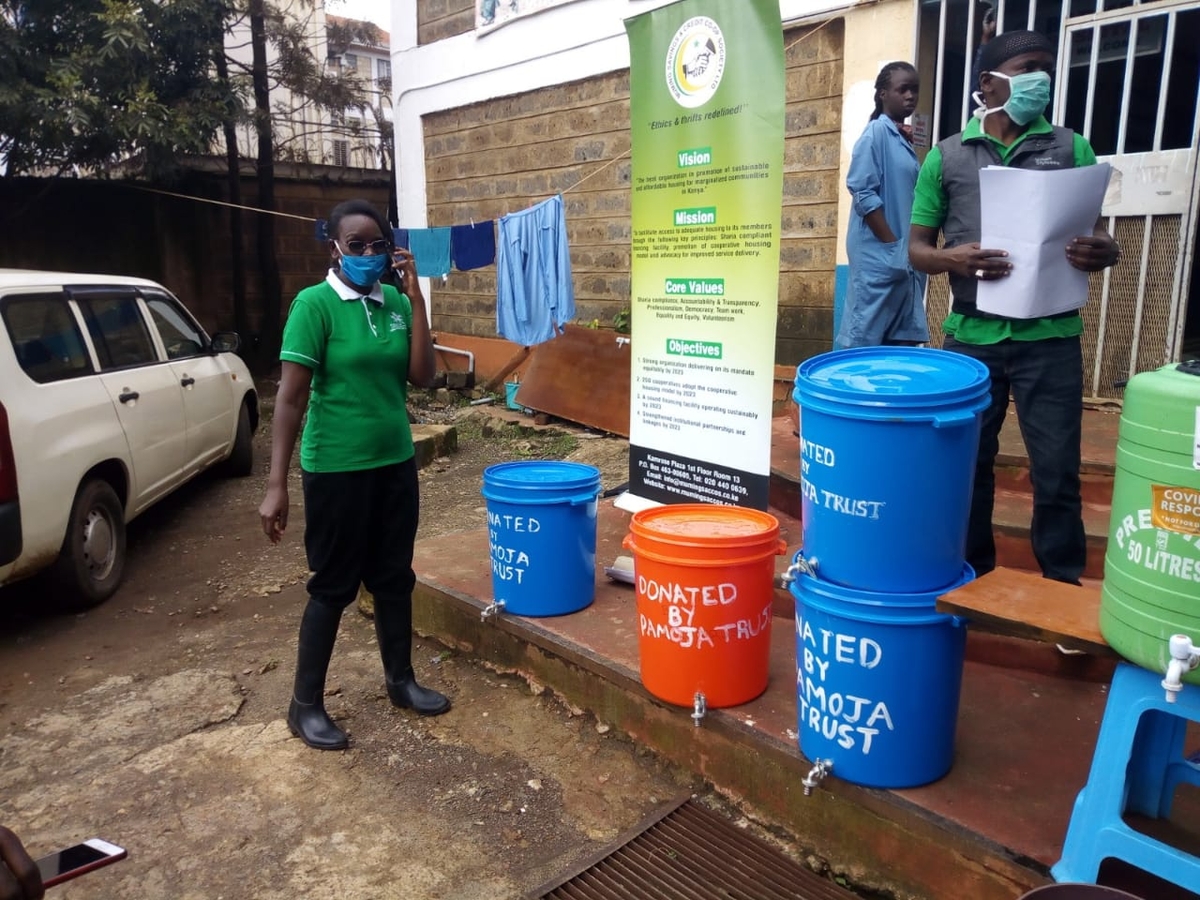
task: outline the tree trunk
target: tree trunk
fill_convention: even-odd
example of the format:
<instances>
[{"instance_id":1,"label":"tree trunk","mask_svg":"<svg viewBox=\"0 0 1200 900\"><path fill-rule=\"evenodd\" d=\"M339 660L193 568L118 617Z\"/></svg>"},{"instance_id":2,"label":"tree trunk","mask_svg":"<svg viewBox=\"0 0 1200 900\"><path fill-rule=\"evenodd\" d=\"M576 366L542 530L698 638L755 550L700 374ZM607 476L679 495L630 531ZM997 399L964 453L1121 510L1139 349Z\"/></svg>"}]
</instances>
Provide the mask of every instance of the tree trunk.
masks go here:
<instances>
[{"instance_id":1,"label":"tree trunk","mask_svg":"<svg viewBox=\"0 0 1200 900\"><path fill-rule=\"evenodd\" d=\"M249 0L252 53L252 80L255 105L255 122L258 148L257 159L258 205L267 212L256 214L257 254L261 279L263 304L257 351L258 361L263 369L271 369L277 359L281 341L282 301L281 277L275 252L276 230L275 217L271 214L276 208L273 140L270 105L270 94L264 0Z\"/></svg>"},{"instance_id":2,"label":"tree trunk","mask_svg":"<svg viewBox=\"0 0 1200 900\"><path fill-rule=\"evenodd\" d=\"M246 354L251 355L253 351L246 300L243 215L241 209L230 207L232 295L235 328L246 343ZM232 114L227 112L222 122L226 152L228 202L240 207L242 203L237 132ZM214 52L215 67L222 90L229 94L228 65L223 47L218 46Z\"/></svg>"}]
</instances>

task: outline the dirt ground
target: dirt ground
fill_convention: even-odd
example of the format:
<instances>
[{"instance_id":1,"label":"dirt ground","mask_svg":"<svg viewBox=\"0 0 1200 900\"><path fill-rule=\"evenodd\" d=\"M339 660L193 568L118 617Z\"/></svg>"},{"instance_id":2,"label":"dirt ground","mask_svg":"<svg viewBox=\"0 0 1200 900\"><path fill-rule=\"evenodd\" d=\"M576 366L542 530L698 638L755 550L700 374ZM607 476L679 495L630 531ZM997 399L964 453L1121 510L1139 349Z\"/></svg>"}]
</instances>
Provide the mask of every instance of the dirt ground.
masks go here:
<instances>
[{"instance_id":1,"label":"dirt ground","mask_svg":"<svg viewBox=\"0 0 1200 900\"><path fill-rule=\"evenodd\" d=\"M62 900L123 897L210 900L241 898L504 898L521 896L634 825L661 800L701 787L584 713L566 708L550 694L423 640L414 659L421 679L453 697L454 709L440 718L422 719L389 706L371 623L352 608L344 618L331 669L326 705L352 736L348 752L321 753L304 747L286 728L296 630L305 594L299 481L293 474L291 527L281 546L271 547L260 532L256 511L264 489L269 425L256 436L256 473L239 481L204 475L131 524L125 585L112 600L90 613L72 616L47 614L39 584L0 589L0 822L15 829L36 856L93 836L128 847L129 859L52 890ZM482 468L506 459L564 455L600 466L606 489L626 480L627 442L577 429L533 433L492 419L487 410L426 403L421 418L459 421L459 452L422 470L423 537L480 526L485 510L479 491Z\"/></svg>"}]
</instances>

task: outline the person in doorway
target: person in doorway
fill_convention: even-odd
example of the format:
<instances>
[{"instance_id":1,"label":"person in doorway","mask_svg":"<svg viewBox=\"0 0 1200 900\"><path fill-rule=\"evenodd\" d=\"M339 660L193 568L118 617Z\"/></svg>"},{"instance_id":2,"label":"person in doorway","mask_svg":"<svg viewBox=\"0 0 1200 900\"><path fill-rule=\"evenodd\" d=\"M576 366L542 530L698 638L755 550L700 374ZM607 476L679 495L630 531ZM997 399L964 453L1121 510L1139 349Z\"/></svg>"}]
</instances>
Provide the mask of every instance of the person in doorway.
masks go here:
<instances>
[{"instance_id":1,"label":"person in doorway","mask_svg":"<svg viewBox=\"0 0 1200 900\"><path fill-rule=\"evenodd\" d=\"M307 585L309 598L301 620L293 695L286 720L292 732L312 748L332 750L348 747L347 735L328 716L323 701L326 675L343 610L355 600L361 583L375 598L375 624L389 698L394 705L432 716L450 709L448 698L417 683L411 662L412 634L413 549L418 525L418 477L406 404L408 382L429 387L435 374L433 342L411 252L393 247L386 219L367 201L351 200L335 207L328 220L331 268L324 282L302 290L293 301L284 329L281 354L282 372L275 407L268 491L259 511L263 530L272 543L279 543L288 525L288 469L306 409L300 457L305 508L305 550L312 575ZM404 293L379 281L392 266L402 278Z\"/></svg>"},{"instance_id":2,"label":"person in doorway","mask_svg":"<svg viewBox=\"0 0 1200 900\"><path fill-rule=\"evenodd\" d=\"M981 59L985 46L994 38L997 28L996 9L993 0L981 0L981 4L984 8L981 20L981 32L979 42L973 58L972 68L970 78L970 84L978 85L981 68Z\"/></svg>"},{"instance_id":3,"label":"person in doorway","mask_svg":"<svg viewBox=\"0 0 1200 900\"><path fill-rule=\"evenodd\" d=\"M979 281L1004 279L1012 270L1004 248L981 248L979 169L992 164L1044 170L1095 164L1096 157L1087 140L1068 129L1053 126L1042 116L1049 100L1055 48L1042 34L1019 30L994 37L983 49L975 115L964 130L932 148L922 167L915 194L909 248L913 266L929 274L948 273L954 301L944 324L945 348L974 357L987 366L991 377L991 403L984 413L967 537L966 560L982 575L995 568L996 556L992 527L995 482L993 469L1011 392L1030 463L1034 500L1030 540L1044 577L1078 585L1086 564L1086 539L1082 520L1079 471L1082 415L1082 321L1078 311L1037 319L1011 319L979 312L974 302ZM1074 238L1062 249L1072 267L1095 273L1116 263L1121 253L1117 244L1098 223L1092 234ZM944 235L944 247L937 247L939 231Z\"/></svg>"},{"instance_id":4,"label":"person in doorway","mask_svg":"<svg viewBox=\"0 0 1200 900\"><path fill-rule=\"evenodd\" d=\"M849 286L835 344L838 349L887 344L915 345L929 340L923 304L926 276L913 270L908 257L908 227L919 166L912 144L911 128L903 123L916 107L920 82L915 68L907 62L890 62L881 69L875 83L875 107L869 122L854 147L846 182L853 199L853 210L846 241L849 270Z\"/></svg>"},{"instance_id":5,"label":"person in doorway","mask_svg":"<svg viewBox=\"0 0 1200 900\"><path fill-rule=\"evenodd\" d=\"M28 853L20 839L8 828L0 826L0 900L42 900L44 893L43 882L37 865Z\"/></svg>"}]
</instances>

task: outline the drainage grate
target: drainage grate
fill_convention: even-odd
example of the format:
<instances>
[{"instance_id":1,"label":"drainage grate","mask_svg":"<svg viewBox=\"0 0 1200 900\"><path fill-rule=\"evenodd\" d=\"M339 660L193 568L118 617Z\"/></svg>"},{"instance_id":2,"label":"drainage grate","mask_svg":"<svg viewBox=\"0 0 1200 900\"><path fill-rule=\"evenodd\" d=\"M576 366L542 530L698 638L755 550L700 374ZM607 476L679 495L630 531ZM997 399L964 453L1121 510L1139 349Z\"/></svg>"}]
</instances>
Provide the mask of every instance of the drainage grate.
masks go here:
<instances>
[{"instance_id":1,"label":"drainage grate","mask_svg":"<svg viewBox=\"0 0 1200 900\"><path fill-rule=\"evenodd\" d=\"M687 798L659 811L582 867L538 889L530 896L539 900L734 900L854 900L854 895L786 857L761 840L738 829L733 823Z\"/></svg>"}]
</instances>

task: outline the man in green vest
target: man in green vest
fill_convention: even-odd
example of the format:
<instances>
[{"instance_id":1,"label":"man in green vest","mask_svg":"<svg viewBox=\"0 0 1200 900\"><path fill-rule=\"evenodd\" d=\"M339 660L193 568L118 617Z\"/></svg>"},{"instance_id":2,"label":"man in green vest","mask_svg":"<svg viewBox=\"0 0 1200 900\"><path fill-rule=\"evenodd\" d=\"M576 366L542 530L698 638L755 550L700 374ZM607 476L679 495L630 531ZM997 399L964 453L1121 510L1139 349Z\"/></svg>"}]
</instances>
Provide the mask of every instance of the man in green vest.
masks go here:
<instances>
[{"instance_id":1,"label":"man in green vest","mask_svg":"<svg viewBox=\"0 0 1200 900\"><path fill-rule=\"evenodd\" d=\"M1078 311L1037 319L1011 319L978 311L975 302L978 281L1005 279L1013 269L1004 248L981 248L979 170L992 164L1041 170L1093 165L1097 157L1086 139L1068 129L1052 126L1043 115L1049 100L1055 48L1046 37L1031 31L1006 32L985 44L980 55L978 109L964 131L939 143L928 153L916 184L910 234L910 259L915 269L931 274L948 273L954 303L943 325L946 347L984 362L991 374L991 403L984 413L967 540L966 559L981 575L995 568L996 554L992 526L995 481L993 468L1011 392L1030 463L1034 500L1030 542L1046 578L1078 584L1086 563L1086 539L1082 520L1079 471L1083 389L1081 335L1084 328ZM1116 263L1121 253L1117 244L1098 223L1092 235L1076 237L1063 250L1071 266L1093 273ZM945 245L937 247L939 231Z\"/></svg>"}]
</instances>

